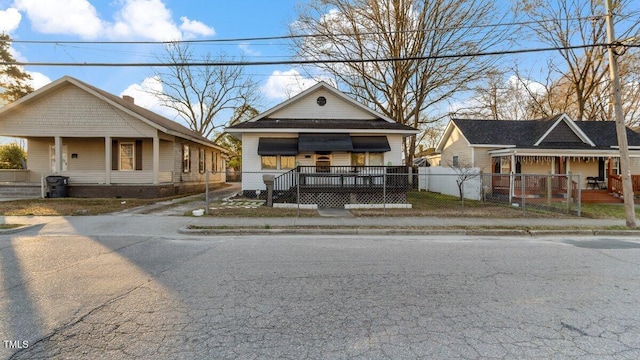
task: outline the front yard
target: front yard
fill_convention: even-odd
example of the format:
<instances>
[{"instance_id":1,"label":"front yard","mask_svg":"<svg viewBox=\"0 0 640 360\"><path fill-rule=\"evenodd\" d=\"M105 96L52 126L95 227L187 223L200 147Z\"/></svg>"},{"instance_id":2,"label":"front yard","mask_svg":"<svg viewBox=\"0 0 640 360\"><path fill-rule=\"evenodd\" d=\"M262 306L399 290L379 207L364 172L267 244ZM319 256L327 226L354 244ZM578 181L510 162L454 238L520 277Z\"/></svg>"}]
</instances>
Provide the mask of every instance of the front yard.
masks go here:
<instances>
[{"instance_id":1,"label":"front yard","mask_svg":"<svg viewBox=\"0 0 640 360\"><path fill-rule=\"evenodd\" d=\"M552 212L527 208L525 212L521 208L507 205L465 200L464 206L457 197L428 192L411 191L407 195L407 201L412 204L412 209L381 209L351 210L352 214L359 217L376 216L403 216L474 217L519 218L572 217L561 212ZM188 207L190 203L194 207L183 214L190 215L192 210L202 208L204 197L192 203L187 199L181 201L175 197L162 199L85 199L73 198L22 200L5 202L0 202L0 216L74 216L107 214L176 198L176 203ZM306 217L319 216L316 210L305 210L272 208L252 203L251 199L247 199L247 203L239 205L243 199L235 199L235 204L219 201L210 203L210 216L217 217L293 217L297 216ZM592 218L611 218L624 219L625 215L624 208L621 204L582 204L582 216ZM635 211L640 217L640 209Z\"/></svg>"}]
</instances>

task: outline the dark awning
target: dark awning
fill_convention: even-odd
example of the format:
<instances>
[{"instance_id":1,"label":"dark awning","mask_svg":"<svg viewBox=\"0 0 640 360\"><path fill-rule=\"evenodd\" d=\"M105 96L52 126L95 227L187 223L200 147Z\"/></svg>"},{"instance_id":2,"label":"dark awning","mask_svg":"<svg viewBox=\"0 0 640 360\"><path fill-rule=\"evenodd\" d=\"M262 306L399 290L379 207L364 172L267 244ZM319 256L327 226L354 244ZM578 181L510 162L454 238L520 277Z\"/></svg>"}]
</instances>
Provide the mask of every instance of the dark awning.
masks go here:
<instances>
[{"instance_id":1,"label":"dark awning","mask_svg":"<svg viewBox=\"0 0 640 360\"><path fill-rule=\"evenodd\" d=\"M298 138L259 138L258 150L258 154L267 156L272 155L298 155Z\"/></svg>"},{"instance_id":2,"label":"dark awning","mask_svg":"<svg viewBox=\"0 0 640 360\"><path fill-rule=\"evenodd\" d=\"M391 149L386 136L359 136L355 137L351 137L353 148L353 152L359 153L366 152L387 152L391 150Z\"/></svg>"},{"instance_id":3,"label":"dark awning","mask_svg":"<svg viewBox=\"0 0 640 360\"><path fill-rule=\"evenodd\" d=\"M298 148L299 152L330 152L334 151L343 152L350 152L354 150L352 144L350 134L300 134L299 137Z\"/></svg>"}]
</instances>

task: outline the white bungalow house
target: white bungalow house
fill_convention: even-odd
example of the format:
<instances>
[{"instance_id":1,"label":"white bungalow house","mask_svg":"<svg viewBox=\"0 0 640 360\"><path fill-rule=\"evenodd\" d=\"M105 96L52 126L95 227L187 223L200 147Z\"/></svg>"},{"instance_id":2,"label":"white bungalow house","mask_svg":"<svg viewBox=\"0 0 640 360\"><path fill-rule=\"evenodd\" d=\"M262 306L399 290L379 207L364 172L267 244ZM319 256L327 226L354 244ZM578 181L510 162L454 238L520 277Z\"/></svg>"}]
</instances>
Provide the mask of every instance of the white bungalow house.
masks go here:
<instances>
[{"instance_id":1,"label":"white bungalow house","mask_svg":"<svg viewBox=\"0 0 640 360\"><path fill-rule=\"evenodd\" d=\"M248 121L229 127L225 131L242 140L242 189L247 196L266 189L261 175L268 174L276 176L275 191L286 192L299 184L305 187L308 199L300 201L319 203L324 206L340 206L353 201L369 201L383 191L375 187L382 186L385 179L383 175L390 172L407 172L403 165L402 144L405 137L417 134L418 130L399 123L363 105L323 81L314 86ZM332 193L326 197L336 198L335 193L341 191L344 196L343 200L327 204L319 193ZM350 188L360 190L356 191L345 191ZM309 195L313 191L317 195Z\"/></svg>"},{"instance_id":2,"label":"white bungalow house","mask_svg":"<svg viewBox=\"0 0 640 360\"><path fill-rule=\"evenodd\" d=\"M5 170L0 173L0 181L19 182L39 186L47 176L54 175L68 177L68 194L74 197L132 197L153 198L204 190L205 171L215 170L218 175L211 182L224 182L225 159L228 152L207 139L179 124L135 104L133 98L125 96L121 98L74 78L65 76L10 104L0 108L0 135L26 139L28 157L26 170Z\"/></svg>"}]
</instances>

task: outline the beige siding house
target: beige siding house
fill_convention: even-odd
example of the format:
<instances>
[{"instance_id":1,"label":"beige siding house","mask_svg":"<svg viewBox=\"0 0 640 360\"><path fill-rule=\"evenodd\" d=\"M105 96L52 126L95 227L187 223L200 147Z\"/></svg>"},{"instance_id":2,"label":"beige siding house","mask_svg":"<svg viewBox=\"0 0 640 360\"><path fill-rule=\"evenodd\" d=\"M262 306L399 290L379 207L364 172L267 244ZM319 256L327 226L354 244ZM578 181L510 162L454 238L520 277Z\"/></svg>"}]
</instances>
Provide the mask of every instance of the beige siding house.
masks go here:
<instances>
[{"instance_id":1,"label":"beige siding house","mask_svg":"<svg viewBox=\"0 0 640 360\"><path fill-rule=\"evenodd\" d=\"M574 121L564 114L545 119L515 121L497 120L453 119L448 125L436 149L440 155L440 164L444 167L477 167L484 173L503 174L568 174L581 175L581 188L608 188L610 192L617 191L614 180L619 178L619 151L614 121ZM632 174L640 174L640 135L627 128L627 136L631 155Z\"/></svg>"},{"instance_id":2,"label":"beige siding house","mask_svg":"<svg viewBox=\"0 0 640 360\"><path fill-rule=\"evenodd\" d=\"M57 175L68 177L68 193L74 197L136 197L153 198L204 190L205 171L214 171L218 172L213 181L224 182L225 159L227 151L183 126L135 104L133 98L125 96L121 98L71 77L63 77L5 107L0 108L0 135L27 139L28 176L22 180L29 183L40 184L46 176Z\"/></svg>"},{"instance_id":3,"label":"beige siding house","mask_svg":"<svg viewBox=\"0 0 640 360\"><path fill-rule=\"evenodd\" d=\"M301 172L324 173L325 179L336 178L345 173L362 174L369 172L384 172L386 168L403 166L402 144L404 138L419 133L416 129L398 123L363 105L326 83L320 82L311 88L248 121L229 127L226 131L242 140L242 166L243 176L242 189L248 194L257 190L264 190L265 186L261 174L272 174L277 178L298 168ZM351 181L362 180L353 175Z\"/></svg>"}]
</instances>

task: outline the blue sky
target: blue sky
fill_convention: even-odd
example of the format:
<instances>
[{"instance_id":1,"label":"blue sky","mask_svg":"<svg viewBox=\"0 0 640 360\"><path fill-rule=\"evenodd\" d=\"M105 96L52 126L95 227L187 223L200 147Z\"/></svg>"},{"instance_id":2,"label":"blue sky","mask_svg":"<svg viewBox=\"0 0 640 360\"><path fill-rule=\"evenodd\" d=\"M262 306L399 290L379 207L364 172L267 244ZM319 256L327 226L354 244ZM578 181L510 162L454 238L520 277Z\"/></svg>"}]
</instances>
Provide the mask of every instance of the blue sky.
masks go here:
<instances>
[{"instance_id":1,"label":"blue sky","mask_svg":"<svg viewBox=\"0 0 640 360\"><path fill-rule=\"evenodd\" d=\"M164 55L162 45L41 44L19 43L30 40L67 41L149 41L219 39L276 36L287 35L287 26L296 19L296 5L305 2L301 0L237 0L233 1L223 0L0 0L0 31L6 32L16 41L13 45L14 55L21 62L157 62L157 56ZM153 69L145 67L74 67L26 66L26 70L32 75L36 88L67 74L117 95L127 94L135 97L137 103L158 112L163 113L151 97L139 90L143 86L153 86ZM292 66L263 66L250 68L246 71L255 76L263 87L264 102L262 110L285 100L293 85L311 86L313 82L300 76ZM213 56L222 50L229 56L244 56L247 61L287 59L291 54L283 41L266 42L262 41L216 45L193 45L195 51L210 52Z\"/></svg>"}]
</instances>

